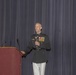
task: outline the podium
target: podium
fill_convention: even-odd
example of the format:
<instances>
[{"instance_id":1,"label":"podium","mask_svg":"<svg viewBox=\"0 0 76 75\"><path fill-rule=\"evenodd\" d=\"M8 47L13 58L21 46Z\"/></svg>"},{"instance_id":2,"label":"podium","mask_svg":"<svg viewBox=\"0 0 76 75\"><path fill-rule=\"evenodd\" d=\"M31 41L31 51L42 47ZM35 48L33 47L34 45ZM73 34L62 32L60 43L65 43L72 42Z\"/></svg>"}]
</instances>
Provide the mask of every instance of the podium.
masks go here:
<instances>
[{"instance_id":1,"label":"podium","mask_svg":"<svg viewBox=\"0 0 76 75\"><path fill-rule=\"evenodd\" d=\"M19 50L15 47L0 47L0 75L21 75L21 61L22 53L21 55L20 51L17 51Z\"/></svg>"}]
</instances>

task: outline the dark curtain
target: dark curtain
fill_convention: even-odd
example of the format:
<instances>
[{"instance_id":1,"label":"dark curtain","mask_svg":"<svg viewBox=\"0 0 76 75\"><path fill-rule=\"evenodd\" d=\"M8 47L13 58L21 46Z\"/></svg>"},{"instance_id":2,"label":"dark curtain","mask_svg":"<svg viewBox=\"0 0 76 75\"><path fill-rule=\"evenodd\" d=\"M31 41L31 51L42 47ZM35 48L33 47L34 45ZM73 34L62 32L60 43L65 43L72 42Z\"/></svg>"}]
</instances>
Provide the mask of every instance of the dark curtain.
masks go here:
<instances>
[{"instance_id":1,"label":"dark curtain","mask_svg":"<svg viewBox=\"0 0 76 75\"><path fill-rule=\"evenodd\" d=\"M20 50L26 50L27 45L31 35L35 32L34 27L34 26L36 22L40 22L42 24L43 28L43 33L45 33L49 36L51 44L51 52L49 52L49 62L47 63L46 70L46 75L75 75L76 73L76 32L76 0L0 0L0 46L13 46L17 47ZM22 58L22 75L33 75L32 65L31 60L32 60L32 56L33 52L32 52L26 57Z\"/></svg>"}]
</instances>

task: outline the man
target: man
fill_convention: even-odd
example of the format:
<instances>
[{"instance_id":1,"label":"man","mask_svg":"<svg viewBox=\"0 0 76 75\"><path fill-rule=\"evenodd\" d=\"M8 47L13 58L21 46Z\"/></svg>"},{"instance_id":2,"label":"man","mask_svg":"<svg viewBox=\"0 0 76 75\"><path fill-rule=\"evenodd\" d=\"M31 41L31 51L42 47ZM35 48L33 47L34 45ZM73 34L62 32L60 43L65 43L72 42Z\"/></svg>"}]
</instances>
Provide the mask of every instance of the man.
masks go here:
<instances>
[{"instance_id":1,"label":"man","mask_svg":"<svg viewBox=\"0 0 76 75\"><path fill-rule=\"evenodd\" d=\"M47 35L42 33L42 25L40 23L36 23L35 26L35 28L36 34L33 34L29 43L28 47L26 51L20 51L24 54L27 54L28 53L32 50L34 50L33 61L32 59L33 65L33 69L34 75L45 75L45 69L47 61L48 61L47 56L47 54L48 56L47 51L50 51L51 47L50 49L50 43L49 39Z\"/></svg>"}]
</instances>

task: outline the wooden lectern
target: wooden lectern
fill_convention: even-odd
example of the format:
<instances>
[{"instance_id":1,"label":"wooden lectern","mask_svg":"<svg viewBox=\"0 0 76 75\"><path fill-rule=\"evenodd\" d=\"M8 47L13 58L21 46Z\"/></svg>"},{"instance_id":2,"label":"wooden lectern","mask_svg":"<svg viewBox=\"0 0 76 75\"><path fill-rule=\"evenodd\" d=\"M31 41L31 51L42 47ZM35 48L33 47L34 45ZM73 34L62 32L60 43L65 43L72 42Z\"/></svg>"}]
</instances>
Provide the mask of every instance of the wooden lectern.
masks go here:
<instances>
[{"instance_id":1,"label":"wooden lectern","mask_svg":"<svg viewBox=\"0 0 76 75\"><path fill-rule=\"evenodd\" d=\"M19 50L15 47L0 47L0 75L21 75L21 59L22 55Z\"/></svg>"}]
</instances>

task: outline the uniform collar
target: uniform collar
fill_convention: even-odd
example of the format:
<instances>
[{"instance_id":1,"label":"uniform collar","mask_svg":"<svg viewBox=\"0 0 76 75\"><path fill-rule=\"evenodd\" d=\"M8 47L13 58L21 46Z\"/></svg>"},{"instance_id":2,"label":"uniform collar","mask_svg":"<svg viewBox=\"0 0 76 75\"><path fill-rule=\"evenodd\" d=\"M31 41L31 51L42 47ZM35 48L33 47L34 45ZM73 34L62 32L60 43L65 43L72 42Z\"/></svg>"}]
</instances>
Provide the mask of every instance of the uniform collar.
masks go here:
<instances>
[{"instance_id":1,"label":"uniform collar","mask_svg":"<svg viewBox=\"0 0 76 75\"><path fill-rule=\"evenodd\" d=\"M42 33L42 32L39 34L35 34L37 35L41 35Z\"/></svg>"}]
</instances>

